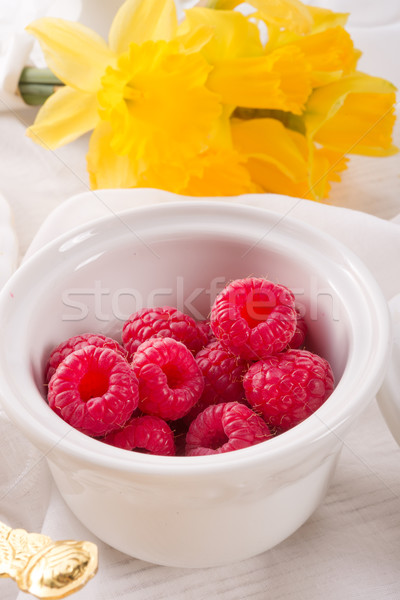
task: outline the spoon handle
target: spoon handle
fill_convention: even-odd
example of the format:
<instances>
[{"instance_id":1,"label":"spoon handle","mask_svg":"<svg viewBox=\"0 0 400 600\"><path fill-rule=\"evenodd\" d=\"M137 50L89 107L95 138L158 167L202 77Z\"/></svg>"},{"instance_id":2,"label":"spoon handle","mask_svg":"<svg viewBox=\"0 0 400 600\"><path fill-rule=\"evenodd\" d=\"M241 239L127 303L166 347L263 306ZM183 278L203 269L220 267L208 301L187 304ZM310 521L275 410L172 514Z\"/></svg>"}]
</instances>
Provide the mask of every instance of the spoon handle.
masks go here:
<instances>
[{"instance_id":1,"label":"spoon handle","mask_svg":"<svg viewBox=\"0 0 400 600\"><path fill-rule=\"evenodd\" d=\"M96 573L98 565L98 557L97 546L90 542L84 541L64 540L55 542L49 537L42 534L30 533L22 529L13 529L0 521L0 577L9 577L13 579L21 590L29 593L41 599L54 600L64 597L82 588Z\"/></svg>"}]
</instances>

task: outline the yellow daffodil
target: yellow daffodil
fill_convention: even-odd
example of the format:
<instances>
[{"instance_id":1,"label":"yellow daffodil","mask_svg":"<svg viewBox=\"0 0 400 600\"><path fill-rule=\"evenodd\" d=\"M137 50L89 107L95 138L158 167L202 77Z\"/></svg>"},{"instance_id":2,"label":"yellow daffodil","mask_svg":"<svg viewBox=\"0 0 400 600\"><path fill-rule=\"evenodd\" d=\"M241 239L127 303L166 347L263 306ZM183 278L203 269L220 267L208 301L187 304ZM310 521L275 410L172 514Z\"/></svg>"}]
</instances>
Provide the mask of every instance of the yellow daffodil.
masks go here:
<instances>
[{"instance_id":1,"label":"yellow daffodil","mask_svg":"<svg viewBox=\"0 0 400 600\"><path fill-rule=\"evenodd\" d=\"M345 27L348 15L306 5L299 0L248 0L254 10L247 17L236 9L241 0L209 0L187 11L179 24L174 0L126 0L113 19L107 42L83 25L46 17L31 24L27 29L39 39L50 69L65 84L45 102L27 135L48 148L57 148L92 130L87 160L91 188L152 187L192 196L234 195L258 192L272 192L316 200L327 198L332 181L338 181L347 164L346 154L354 153L386 157L397 151L391 140L394 121L395 87L385 80L357 72L356 67L360 55Z\"/></svg>"},{"instance_id":2,"label":"yellow daffodil","mask_svg":"<svg viewBox=\"0 0 400 600\"><path fill-rule=\"evenodd\" d=\"M269 39L265 49L270 52L275 49L294 45L302 52L309 66L311 72L310 77L312 87L317 87L338 79L354 70L361 53L355 48L350 35L344 28L348 15L337 13L327 10L308 7L313 23L310 31L307 35L288 29L283 30L266 23L269 30Z\"/></svg>"},{"instance_id":3,"label":"yellow daffodil","mask_svg":"<svg viewBox=\"0 0 400 600\"><path fill-rule=\"evenodd\" d=\"M28 133L39 143L50 148L55 148L66 143L92 129L99 118L95 96L101 87L101 80L108 66L115 66L119 54L128 51L130 42L142 43L143 39L155 41L172 38L176 31L177 23L175 6L172 0L161 0L157 3L129 0L119 10L111 26L108 44L96 33L81 24L54 18L42 18L30 24L26 29L38 39L48 65L53 72L66 86L47 101L39 113L34 125L28 129ZM56 118L56 124L51 120Z\"/></svg>"},{"instance_id":4,"label":"yellow daffodil","mask_svg":"<svg viewBox=\"0 0 400 600\"><path fill-rule=\"evenodd\" d=\"M128 181L136 181L152 164L152 170L175 174L176 179L185 176L187 161L206 148L210 132L221 111L219 97L204 86L211 68L202 55L176 41L177 29L176 11L173 0L159 0L152 2L141 0L128 0L117 14L111 27L108 44L86 27L57 19L39 19L27 29L39 39L49 65L66 86L55 94L41 109L34 125L28 129L28 135L49 148L55 148L95 128L95 133L89 152L90 172L105 167L107 155L119 168L126 163L111 155L129 154L129 164L133 172ZM109 121L107 145L97 131L105 132L104 121ZM120 178L125 181L125 165ZM102 152L98 152L97 144L101 144Z\"/></svg>"},{"instance_id":5,"label":"yellow daffodil","mask_svg":"<svg viewBox=\"0 0 400 600\"><path fill-rule=\"evenodd\" d=\"M278 49L271 53L262 57L248 58L239 58L225 61L216 65L210 75L208 82L209 88L219 95L224 103L236 106L285 110L297 114L301 114L311 90L308 64L303 55L296 47L292 46Z\"/></svg>"},{"instance_id":6,"label":"yellow daffodil","mask_svg":"<svg viewBox=\"0 0 400 600\"><path fill-rule=\"evenodd\" d=\"M202 150L207 140L207 135L214 119L220 115L219 98L204 86L211 68L199 53L183 54L179 49L179 44L175 41L148 41L141 45L131 44L128 51L119 57L116 68L108 67L101 81L102 86L98 94L98 99L101 118L110 122L114 134L111 143L112 149L119 154L125 154L134 151L138 160L162 162L166 156L171 156L173 161L179 163L188 155L193 156Z\"/></svg>"},{"instance_id":7,"label":"yellow daffodil","mask_svg":"<svg viewBox=\"0 0 400 600\"><path fill-rule=\"evenodd\" d=\"M328 28L322 31L305 36L298 36L294 34L278 36L275 40L274 46L289 48L293 46L301 51L310 69L310 80L312 87L317 87L339 79L344 75L351 73L355 68L360 55L359 51L355 49L350 35L342 26Z\"/></svg>"},{"instance_id":8,"label":"yellow daffodil","mask_svg":"<svg viewBox=\"0 0 400 600\"><path fill-rule=\"evenodd\" d=\"M397 149L392 143L392 132L395 118L394 114L395 88L392 84L385 80L357 72L315 90L309 100L304 118L308 138L332 150L345 154L349 153L373 156L387 156L396 153Z\"/></svg>"},{"instance_id":9,"label":"yellow daffodil","mask_svg":"<svg viewBox=\"0 0 400 600\"><path fill-rule=\"evenodd\" d=\"M338 181L340 171L346 168L346 163L341 154L323 149L319 149L308 143L306 137L302 134L286 128L283 124L274 119L265 119L232 120L232 134L235 147L246 160L245 165L249 172L254 183L263 191L284 194L317 200L327 197L330 187L330 181Z\"/></svg>"},{"instance_id":10,"label":"yellow daffodil","mask_svg":"<svg viewBox=\"0 0 400 600\"><path fill-rule=\"evenodd\" d=\"M302 51L295 47L279 48L265 55L257 26L240 13L233 11L217 11L205 8L195 8L187 11L185 20L182 26L182 32L190 28L207 27L213 30L214 36L202 47L202 53L213 68L208 79L207 87L220 96L222 102L226 105L286 110L300 115L311 90L309 71L310 67Z\"/></svg>"}]
</instances>

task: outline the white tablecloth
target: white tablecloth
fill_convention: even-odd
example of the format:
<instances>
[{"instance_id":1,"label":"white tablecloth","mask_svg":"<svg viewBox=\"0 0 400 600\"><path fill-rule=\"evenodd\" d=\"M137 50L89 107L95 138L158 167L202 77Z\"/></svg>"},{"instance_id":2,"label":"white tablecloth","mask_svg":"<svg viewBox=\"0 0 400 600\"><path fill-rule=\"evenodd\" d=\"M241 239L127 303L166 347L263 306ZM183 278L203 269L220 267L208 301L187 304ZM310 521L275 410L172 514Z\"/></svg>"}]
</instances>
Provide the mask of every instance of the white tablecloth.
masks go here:
<instances>
[{"instance_id":1,"label":"white tablecloth","mask_svg":"<svg viewBox=\"0 0 400 600\"><path fill-rule=\"evenodd\" d=\"M175 569L151 565L128 557L101 543L77 521L61 499L50 478L45 460L0 412L0 519L12 526L45 533L56 539L89 539L98 543L100 554L99 572L87 586L72 597L82 600L162 600L265 600L271 597L277 600L400 600L399 560L400 554L400 450L388 430L374 401L346 440L333 482L323 503L303 527L279 546L257 557L234 565L204 570ZM24 109L0 113L0 190L11 206L22 258L43 221L51 212L73 195L88 189L85 167L86 137L52 154L35 145L24 136L25 127L33 121L36 110ZM388 269L381 282L387 296L400 292L400 275L397 230L379 219L389 219L400 213L400 158L396 156L388 159L354 158L340 185L334 185L331 197L332 204L376 215L376 221L360 218L359 222L368 234L356 248L362 256L367 256L375 273L379 276L380 265ZM354 5L352 32L375 74L385 75L400 85L400 73L393 54L394 47L400 49L400 32L391 21L400 20L399 0L374 2L326 0L317 4L349 10ZM357 215L344 209L331 223L329 213L315 217L315 221L351 245L351 232L347 219ZM0 599L5 600L24 600L12 581L0 579ZM306 203L297 207L298 217L305 218L313 211ZM400 129L397 125L394 141L400 146ZM360 230L353 233L357 240L363 239Z\"/></svg>"}]
</instances>

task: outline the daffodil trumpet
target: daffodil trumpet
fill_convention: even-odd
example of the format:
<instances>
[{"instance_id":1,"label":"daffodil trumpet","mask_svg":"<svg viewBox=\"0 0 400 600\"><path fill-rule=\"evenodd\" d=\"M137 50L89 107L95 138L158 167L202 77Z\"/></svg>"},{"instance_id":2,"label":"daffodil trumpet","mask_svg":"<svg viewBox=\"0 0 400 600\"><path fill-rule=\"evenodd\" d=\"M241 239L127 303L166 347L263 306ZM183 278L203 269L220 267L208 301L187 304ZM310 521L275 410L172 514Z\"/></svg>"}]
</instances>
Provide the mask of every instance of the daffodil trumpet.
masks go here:
<instances>
[{"instance_id":1,"label":"daffodil trumpet","mask_svg":"<svg viewBox=\"0 0 400 600\"><path fill-rule=\"evenodd\" d=\"M239 0L210 0L185 11L184 18L179 22L174 0L126 0L112 22L107 41L83 25L54 18L42 18L29 25L27 30L39 40L49 69L46 80L35 90L45 101L27 135L50 151L91 132L87 157L87 166L91 188L118 188L151 187L191 196L237 195L242 193L271 192L318 200L328 198L331 182L340 180L340 173L347 167L347 155L352 153L384 157L398 152L392 141L396 89L389 81L357 71L360 54L345 27L348 15L306 5L299 0L249 0L254 11L246 15L238 10ZM29 99L29 75L26 71L21 91Z\"/></svg>"}]
</instances>

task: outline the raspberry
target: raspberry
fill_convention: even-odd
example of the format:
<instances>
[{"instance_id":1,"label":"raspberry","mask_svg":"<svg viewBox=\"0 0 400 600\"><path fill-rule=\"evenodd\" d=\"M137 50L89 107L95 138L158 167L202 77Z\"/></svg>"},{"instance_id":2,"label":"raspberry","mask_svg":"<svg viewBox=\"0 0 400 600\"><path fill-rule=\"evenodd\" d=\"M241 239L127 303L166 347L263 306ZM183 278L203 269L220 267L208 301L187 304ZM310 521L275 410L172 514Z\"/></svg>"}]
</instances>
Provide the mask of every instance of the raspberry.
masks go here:
<instances>
[{"instance_id":1,"label":"raspberry","mask_svg":"<svg viewBox=\"0 0 400 600\"><path fill-rule=\"evenodd\" d=\"M213 305L211 315L211 326L215 335L228 350L242 358L253 360L257 360L281 351L287 346L294 334L297 320L293 294L289 289L281 285L277 285L263 278L248 278L233 281L218 295Z\"/></svg>"},{"instance_id":2,"label":"raspberry","mask_svg":"<svg viewBox=\"0 0 400 600\"><path fill-rule=\"evenodd\" d=\"M257 444L270 438L271 433L266 423L254 412L248 407L236 402L229 402L210 406L197 416L190 426L186 438L186 456L196 456L210 454L217 454L240 449Z\"/></svg>"},{"instance_id":3,"label":"raspberry","mask_svg":"<svg viewBox=\"0 0 400 600\"><path fill-rule=\"evenodd\" d=\"M166 306L164 307L145 308L131 315L124 325L122 333L122 341L131 358L141 343L153 337L169 337L186 345L189 349L194 354L202 348L207 342L204 332L198 327L196 321L188 315L184 314L176 308Z\"/></svg>"},{"instance_id":4,"label":"raspberry","mask_svg":"<svg viewBox=\"0 0 400 600\"><path fill-rule=\"evenodd\" d=\"M130 419L121 429L109 433L102 441L106 443L123 449L139 451L157 455L161 455L170 456L175 455L174 436L172 431L168 424L162 419L158 417L150 416L143 416Z\"/></svg>"},{"instance_id":5,"label":"raspberry","mask_svg":"<svg viewBox=\"0 0 400 600\"><path fill-rule=\"evenodd\" d=\"M305 347L305 342L307 334L307 325L305 321L304 316L301 315L300 311L296 308L297 319L295 332L289 343L289 347L292 349L297 349Z\"/></svg>"},{"instance_id":6,"label":"raspberry","mask_svg":"<svg viewBox=\"0 0 400 600\"><path fill-rule=\"evenodd\" d=\"M325 359L308 351L294 349L268 358L253 364L248 371L244 378L244 387L247 399L250 404L256 411L260 412L270 427L280 432L286 431L301 422L317 410L324 402L332 392L334 385L333 373L329 364Z\"/></svg>"},{"instance_id":7,"label":"raspberry","mask_svg":"<svg viewBox=\"0 0 400 600\"><path fill-rule=\"evenodd\" d=\"M204 378L204 390L200 399L190 412L189 415L192 419L209 405L224 402L236 401L239 402L244 399L243 376L249 367L249 363L245 360L233 355L229 352L218 342L213 342L198 352L196 356L196 361L199 366Z\"/></svg>"},{"instance_id":8,"label":"raspberry","mask_svg":"<svg viewBox=\"0 0 400 600\"><path fill-rule=\"evenodd\" d=\"M129 364L121 355L113 350L90 345L70 353L58 367L50 381L48 391L48 401L51 408L68 423L75 428L89 435L99 437L123 425L130 417L138 405L138 383L136 377Z\"/></svg>"},{"instance_id":9,"label":"raspberry","mask_svg":"<svg viewBox=\"0 0 400 600\"><path fill-rule=\"evenodd\" d=\"M132 362L132 367L139 381L139 407L144 413L160 417L167 420L176 420L186 415L200 397L204 387L204 381L200 370L192 354L184 344L171 338L159 338L155 337L143 342L135 352Z\"/></svg>"},{"instance_id":10,"label":"raspberry","mask_svg":"<svg viewBox=\"0 0 400 600\"><path fill-rule=\"evenodd\" d=\"M92 345L97 347L108 348L113 350L125 357L127 353L114 339L105 336L101 334L85 333L86 334L77 335L72 337L58 345L52 352L49 358L46 368L46 382L48 383L59 365L71 352L78 350L88 345Z\"/></svg>"},{"instance_id":11,"label":"raspberry","mask_svg":"<svg viewBox=\"0 0 400 600\"><path fill-rule=\"evenodd\" d=\"M202 347L204 347L211 343L211 342L216 341L216 339L212 331L210 321L203 320L205 321L198 321L196 322L198 329L200 332L200 337L203 343L202 342Z\"/></svg>"}]
</instances>

